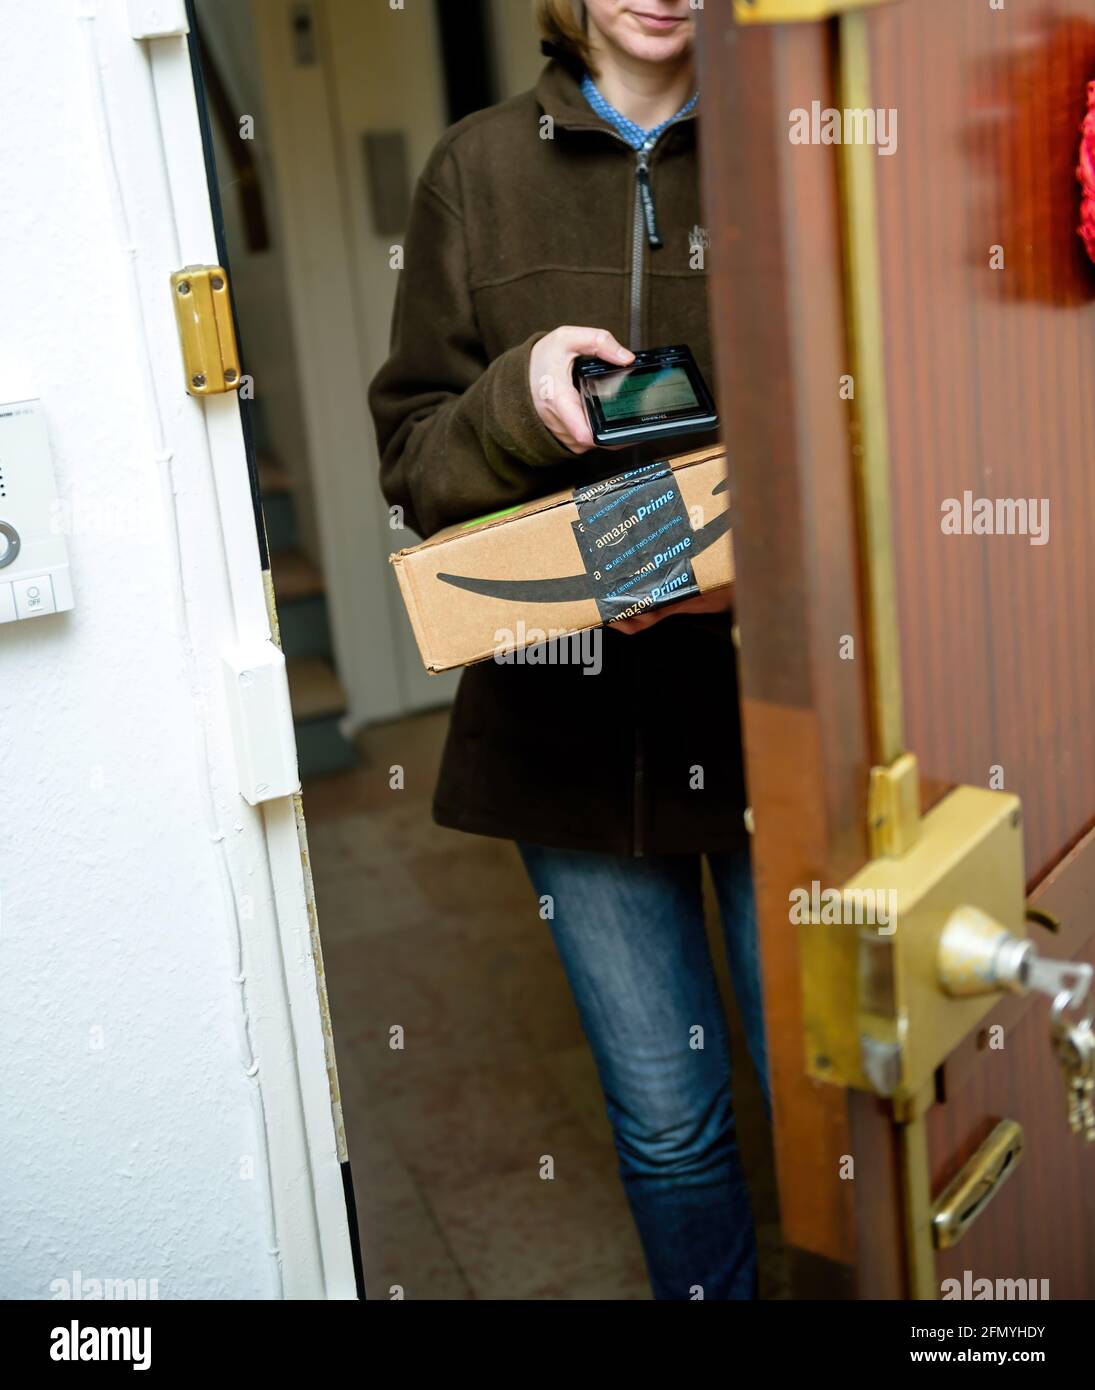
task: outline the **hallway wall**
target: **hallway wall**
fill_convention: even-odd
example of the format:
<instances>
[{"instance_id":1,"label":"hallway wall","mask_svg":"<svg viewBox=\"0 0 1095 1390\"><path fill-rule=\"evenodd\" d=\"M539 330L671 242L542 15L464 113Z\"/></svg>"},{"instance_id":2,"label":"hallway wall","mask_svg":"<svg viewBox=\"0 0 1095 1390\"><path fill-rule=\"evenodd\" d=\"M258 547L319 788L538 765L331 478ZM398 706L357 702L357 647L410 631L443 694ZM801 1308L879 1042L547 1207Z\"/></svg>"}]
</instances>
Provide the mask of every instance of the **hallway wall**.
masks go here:
<instances>
[{"instance_id":1,"label":"hallway wall","mask_svg":"<svg viewBox=\"0 0 1095 1390\"><path fill-rule=\"evenodd\" d=\"M302 60L287 9L251 0L266 118L260 136L276 167L276 186L309 442L312 484L339 672L349 694L349 725L359 727L449 703L456 687L453 675L426 676L387 560L390 552L418 541L409 530L393 530L377 482L380 462L364 392L387 356L392 312L400 271L392 265L393 249L402 243L404 231L376 231L362 138L367 134L400 134L405 143L408 186L412 185L447 123L440 41L433 0L394 8L385 0L313 0L309 8L311 61ZM529 0L495 0L490 13L499 95L529 86L542 65Z\"/></svg>"}]
</instances>

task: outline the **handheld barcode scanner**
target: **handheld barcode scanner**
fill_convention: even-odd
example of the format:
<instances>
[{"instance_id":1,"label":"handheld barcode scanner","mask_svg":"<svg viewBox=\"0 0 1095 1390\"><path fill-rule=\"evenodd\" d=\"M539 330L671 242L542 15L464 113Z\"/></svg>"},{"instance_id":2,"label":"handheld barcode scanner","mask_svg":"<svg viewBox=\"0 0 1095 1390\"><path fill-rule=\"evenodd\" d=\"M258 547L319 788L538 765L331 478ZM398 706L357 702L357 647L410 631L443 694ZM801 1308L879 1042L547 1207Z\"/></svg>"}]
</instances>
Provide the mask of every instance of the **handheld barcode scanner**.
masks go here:
<instances>
[{"instance_id":1,"label":"handheld barcode scanner","mask_svg":"<svg viewBox=\"0 0 1095 1390\"><path fill-rule=\"evenodd\" d=\"M573 369L574 384L583 401L594 439L599 446L630 445L658 439L714 430L718 425L718 416L710 393L689 347L679 345L640 351L630 365L622 367L586 355L576 358Z\"/></svg>"}]
</instances>

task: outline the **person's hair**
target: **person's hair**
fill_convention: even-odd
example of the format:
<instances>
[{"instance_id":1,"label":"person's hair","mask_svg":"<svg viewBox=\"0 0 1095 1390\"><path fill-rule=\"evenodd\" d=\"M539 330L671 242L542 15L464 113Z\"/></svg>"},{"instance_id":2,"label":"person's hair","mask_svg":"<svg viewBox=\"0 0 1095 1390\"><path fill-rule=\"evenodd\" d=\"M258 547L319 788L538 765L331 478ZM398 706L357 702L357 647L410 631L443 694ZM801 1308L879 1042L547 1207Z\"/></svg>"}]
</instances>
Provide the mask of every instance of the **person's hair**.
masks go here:
<instances>
[{"instance_id":1,"label":"person's hair","mask_svg":"<svg viewBox=\"0 0 1095 1390\"><path fill-rule=\"evenodd\" d=\"M555 55L575 69L586 70L596 77L586 25L585 6L583 0L536 0L536 15L542 37Z\"/></svg>"}]
</instances>

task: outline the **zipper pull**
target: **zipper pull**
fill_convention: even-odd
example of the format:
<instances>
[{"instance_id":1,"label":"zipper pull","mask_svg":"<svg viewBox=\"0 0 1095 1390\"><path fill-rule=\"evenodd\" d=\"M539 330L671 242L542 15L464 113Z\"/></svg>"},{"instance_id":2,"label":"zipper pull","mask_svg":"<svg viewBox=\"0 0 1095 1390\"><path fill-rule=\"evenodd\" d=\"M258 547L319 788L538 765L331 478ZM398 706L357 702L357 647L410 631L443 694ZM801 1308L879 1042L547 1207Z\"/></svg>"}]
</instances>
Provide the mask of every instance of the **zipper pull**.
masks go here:
<instances>
[{"instance_id":1,"label":"zipper pull","mask_svg":"<svg viewBox=\"0 0 1095 1390\"><path fill-rule=\"evenodd\" d=\"M653 248L660 248L663 244L657 225L655 205L650 176L649 149L645 146L637 152L637 163L636 174L639 193L642 201L646 228L649 245Z\"/></svg>"}]
</instances>

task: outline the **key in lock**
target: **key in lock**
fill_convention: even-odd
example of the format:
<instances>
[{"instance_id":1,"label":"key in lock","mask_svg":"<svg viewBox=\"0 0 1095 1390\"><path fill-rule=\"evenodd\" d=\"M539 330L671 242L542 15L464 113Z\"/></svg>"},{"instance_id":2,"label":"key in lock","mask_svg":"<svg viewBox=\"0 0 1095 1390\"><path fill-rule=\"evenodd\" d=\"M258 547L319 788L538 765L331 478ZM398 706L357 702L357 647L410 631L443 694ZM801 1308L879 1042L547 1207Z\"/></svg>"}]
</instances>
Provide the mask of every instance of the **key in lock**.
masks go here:
<instances>
[{"instance_id":1,"label":"key in lock","mask_svg":"<svg viewBox=\"0 0 1095 1390\"><path fill-rule=\"evenodd\" d=\"M1091 988L1093 968L1088 962L1062 961L1042 956L1033 942L1015 935L989 915L973 907L963 906L950 915L940 936L937 955L937 970L940 987L954 998L996 992L1028 993L1032 991L1046 995L1052 1001L1050 1015L1051 1041L1065 1081L1069 1128L1095 1143L1095 1018L1090 1007L1079 1017Z\"/></svg>"}]
</instances>

